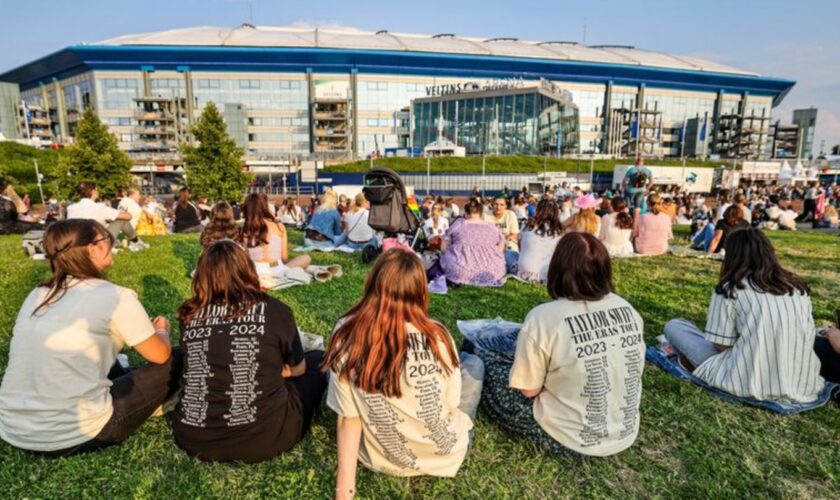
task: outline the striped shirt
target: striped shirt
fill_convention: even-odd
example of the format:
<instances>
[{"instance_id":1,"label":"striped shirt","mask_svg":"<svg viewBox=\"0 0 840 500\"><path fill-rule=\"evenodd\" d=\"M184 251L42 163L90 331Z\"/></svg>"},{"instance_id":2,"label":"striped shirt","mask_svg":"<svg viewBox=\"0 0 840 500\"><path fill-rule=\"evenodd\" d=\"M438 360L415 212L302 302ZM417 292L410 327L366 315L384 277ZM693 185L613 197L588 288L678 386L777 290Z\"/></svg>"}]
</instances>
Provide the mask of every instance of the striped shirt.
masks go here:
<instances>
[{"instance_id":1,"label":"striped shirt","mask_svg":"<svg viewBox=\"0 0 840 500\"><path fill-rule=\"evenodd\" d=\"M824 379L819 375L820 363L814 352L815 329L810 298L807 294L796 292L792 295L775 295L760 292L749 286L742 290L736 290L734 300L715 293L712 297L705 332L706 340L731 348L708 359L697 368L694 374L709 384L738 396L789 403L814 401L824 387Z\"/></svg>"}]
</instances>

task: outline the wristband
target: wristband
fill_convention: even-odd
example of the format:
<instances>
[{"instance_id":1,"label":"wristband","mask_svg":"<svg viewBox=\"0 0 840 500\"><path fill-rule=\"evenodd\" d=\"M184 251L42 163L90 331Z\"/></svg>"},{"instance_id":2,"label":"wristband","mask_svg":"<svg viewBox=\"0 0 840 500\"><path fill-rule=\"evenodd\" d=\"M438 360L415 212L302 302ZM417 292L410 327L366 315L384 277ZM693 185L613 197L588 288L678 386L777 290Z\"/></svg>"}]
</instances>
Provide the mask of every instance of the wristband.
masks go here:
<instances>
[{"instance_id":1,"label":"wristband","mask_svg":"<svg viewBox=\"0 0 840 500\"><path fill-rule=\"evenodd\" d=\"M166 330L162 329L157 329L159 330L155 330L155 334L162 335L170 336L170 332Z\"/></svg>"}]
</instances>

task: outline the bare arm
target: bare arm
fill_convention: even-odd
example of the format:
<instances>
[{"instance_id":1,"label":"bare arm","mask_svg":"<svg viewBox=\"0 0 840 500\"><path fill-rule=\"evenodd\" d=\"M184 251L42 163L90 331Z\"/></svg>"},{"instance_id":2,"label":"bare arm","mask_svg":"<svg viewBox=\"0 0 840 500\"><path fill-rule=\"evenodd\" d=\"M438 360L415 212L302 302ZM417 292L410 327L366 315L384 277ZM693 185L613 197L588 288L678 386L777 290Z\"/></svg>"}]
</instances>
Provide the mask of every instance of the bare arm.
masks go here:
<instances>
[{"instance_id":1,"label":"bare arm","mask_svg":"<svg viewBox=\"0 0 840 500\"><path fill-rule=\"evenodd\" d=\"M350 418L339 416L337 420L337 441L338 461L335 500L351 499L355 496L356 476L359 449L362 433L361 419L357 417Z\"/></svg>"},{"instance_id":2,"label":"bare arm","mask_svg":"<svg viewBox=\"0 0 840 500\"><path fill-rule=\"evenodd\" d=\"M152 363L158 364L162 364L169 360L171 353L171 342L169 337L169 333L171 328L167 319L161 316L154 318L153 323L156 333L142 342L135 345L134 348L143 358Z\"/></svg>"},{"instance_id":3,"label":"bare arm","mask_svg":"<svg viewBox=\"0 0 840 500\"><path fill-rule=\"evenodd\" d=\"M124 211L120 211L116 219L117 220L131 220L131 215L128 213Z\"/></svg>"},{"instance_id":4,"label":"bare arm","mask_svg":"<svg viewBox=\"0 0 840 500\"><path fill-rule=\"evenodd\" d=\"M305 359L298 364L294 366L284 365L281 374L284 378L291 378L303 375L306 369L306 363Z\"/></svg>"},{"instance_id":5,"label":"bare arm","mask_svg":"<svg viewBox=\"0 0 840 500\"><path fill-rule=\"evenodd\" d=\"M534 398L539 395L542 391L542 387L537 389L533 389L529 390L524 389L520 389L520 392L527 398Z\"/></svg>"},{"instance_id":6,"label":"bare arm","mask_svg":"<svg viewBox=\"0 0 840 500\"><path fill-rule=\"evenodd\" d=\"M715 230L713 238L707 251L708 254L712 254L718 246L723 236L723 230Z\"/></svg>"}]
</instances>

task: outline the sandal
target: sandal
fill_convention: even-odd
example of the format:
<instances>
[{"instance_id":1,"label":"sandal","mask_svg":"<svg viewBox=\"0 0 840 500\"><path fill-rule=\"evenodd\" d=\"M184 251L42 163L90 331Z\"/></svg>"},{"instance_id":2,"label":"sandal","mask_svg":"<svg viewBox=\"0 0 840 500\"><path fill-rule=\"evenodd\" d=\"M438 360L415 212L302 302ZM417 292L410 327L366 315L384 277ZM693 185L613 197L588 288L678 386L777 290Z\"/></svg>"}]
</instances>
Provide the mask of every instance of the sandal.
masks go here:
<instances>
[{"instance_id":1,"label":"sandal","mask_svg":"<svg viewBox=\"0 0 840 500\"><path fill-rule=\"evenodd\" d=\"M337 264L332 264L334 265L330 265L326 266L326 271L330 273L333 278L337 278L342 276L343 275L343 271L341 266Z\"/></svg>"}]
</instances>

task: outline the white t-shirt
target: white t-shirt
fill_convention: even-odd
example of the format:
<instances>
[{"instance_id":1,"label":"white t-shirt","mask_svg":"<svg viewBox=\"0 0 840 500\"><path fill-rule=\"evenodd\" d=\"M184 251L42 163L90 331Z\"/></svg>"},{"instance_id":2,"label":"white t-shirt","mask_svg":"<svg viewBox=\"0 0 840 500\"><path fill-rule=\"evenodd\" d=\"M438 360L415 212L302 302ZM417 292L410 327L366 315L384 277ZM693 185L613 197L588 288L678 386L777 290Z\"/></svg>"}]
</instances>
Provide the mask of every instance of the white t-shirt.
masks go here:
<instances>
[{"instance_id":1,"label":"white t-shirt","mask_svg":"<svg viewBox=\"0 0 840 500\"><path fill-rule=\"evenodd\" d=\"M354 213L349 211L344 215L347 231L348 231L347 235L348 239L354 242L366 242L372 239L376 232L368 225L369 210L364 208Z\"/></svg>"},{"instance_id":2,"label":"white t-shirt","mask_svg":"<svg viewBox=\"0 0 840 500\"><path fill-rule=\"evenodd\" d=\"M401 376L401 398L392 398L379 394L366 393L347 380L340 380L335 372L331 371L326 404L339 415L350 418L359 417L362 423L362 439L359 452L360 462L371 470L397 476L430 475L448 477L455 476L467 453L469 442L469 431L474 426L469 417L459 409L461 390L461 373L455 366L447 376L426 345L424 336L409 324L410 338L404 372ZM441 343L438 348L446 357L446 347Z\"/></svg>"},{"instance_id":3,"label":"white t-shirt","mask_svg":"<svg viewBox=\"0 0 840 500\"><path fill-rule=\"evenodd\" d=\"M433 218L430 218L425 221L423 228L425 234L427 238L431 238L435 236L443 237L449 228L449 221L444 217L439 218L437 226L435 226Z\"/></svg>"},{"instance_id":4,"label":"white t-shirt","mask_svg":"<svg viewBox=\"0 0 840 500\"><path fill-rule=\"evenodd\" d=\"M518 276L523 279L533 282L546 282L548 270L552 256L561 237L560 233L554 237L542 236L537 235L534 231L526 230L521 233L520 250L518 265Z\"/></svg>"},{"instance_id":5,"label":"white t-shirt","mask_svg":"<svg viewBox=\"0 0 840 500\"><path fill-rule=\"evenodd\" d=\"M8 363L0 389L0 437L14 446L27 450L50 451L72 447L94 438L110 419L113 411L108 374L120 350L126 345L133 346L146 340L154 334L154 328L134 291L103 280L83 280L74 280L60 299L33 317L33 312L46 296L49 290L41 286L31 292L20 309L13 331Z\"/></svg>"},{"instance_id":6,"label":"white t-shirt","mask_svg":"<svg viewBox=\"0 0 840 500\"><path fill-rule=\"evenodd\" d=\"M632 232L632 228L624 229L617 227L616 222L617 213L611 213L602 216L599 234L599 238L603 243L611 256L625 256L634 254L634 249L631 240Z\"/></svg>"},{"instance_id":7,"label":"white t-shirt","mask_svg":"<svg viewBox=\"0 0 840 500\"><path fill-rule=\"evenodd\" d=\"M517 241L507 241L507 237L512 234L519 234L520 232L518 220L513 211L505 210L504 214L498 218L491 212L484 214L484 220L495 225L506 239L506 250L519 251L519 247Z\"/></svg>"},{"instance_id":8,"label":"white t-shirt","mask_svg":"<svg viewBox=\"0 0 840 500\"><path fill-rule=\"evenodd\" d=\"M126 212L131 215L130 223L132 227L136 228L143 211L141 207L132 199L128 197L123 197L120 201L118 208Z\"/></svg>"},{"instance_id":9,"label":"white t-shirt","mask_svg":"<svg viewBox=\"0 0 840 500\"><path fill-rule=\"evenodd\" d=\"M750 285L737 291L733 300L713 292L705 332L706 340L732 348L713 356L697 367L694 374L711 385L741 397L792 403L814 402L824 387L824 379L819 375L820 362L814 351L815 330L810 296L799 293L779 296L755 291Z\"/></svg>"},{"instance_id":10,"label":"white t-shirt","mask_svg":"<svg viewBox=\"0 0 840 500\"><path fill-rule=\"evenodd\" d=\"M67 207L67 219L85 219L94 220L105 226L110 222L116 220L119 215L119 210L110 207L104 204L96 202L89 198L82 198L79 202L72 204Z\"/></svg>"},{"instance_id":11,"label":"white t-shirt","mask_svg":"<svg viewBox=\"0 0 840 500\"><path fill-rule=\"evenodd\" d=\"M645 347L642 318L627 301L615 294L610 294L598 302L573 301L561 299L538 306L529 313L518 336L515 358L510 377L510 387L517 389L544 389L534 400L534 418L543 430L563 446L584 455L607 456L620 452L632 445L638 434Z\"/></svg>"}]
</instances>

